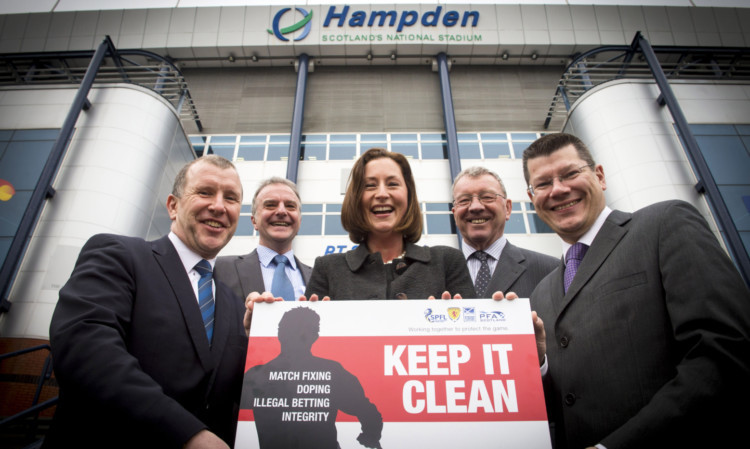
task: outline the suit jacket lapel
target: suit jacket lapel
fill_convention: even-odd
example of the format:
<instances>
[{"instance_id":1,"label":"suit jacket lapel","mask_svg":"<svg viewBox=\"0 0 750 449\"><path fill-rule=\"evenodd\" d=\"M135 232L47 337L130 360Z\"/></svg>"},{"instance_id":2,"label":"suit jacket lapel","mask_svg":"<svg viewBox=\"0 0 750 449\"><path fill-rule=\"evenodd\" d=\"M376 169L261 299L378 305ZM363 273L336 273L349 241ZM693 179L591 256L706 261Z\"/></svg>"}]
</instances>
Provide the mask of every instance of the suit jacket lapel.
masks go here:
<instances>
[{"instance_id":1,"label":"suit jacket lapel","mask_svg":"<svg viewBox=\"0 0 750 449\"><path fill-rule=\"evenodd\" d=\"M208 371L212 369L213 364L202 318L195 295L186 272L177 252L167 236L152 242L154 257L171 287L174 297L179 306L189 334L204 370ZM165 295L165 300L170 300Z\"/></svg>"},{"instance_id":2,"label":"suit jacket lapel","mask_svg":"<svg viewBox=\"0 0 750 449\"><path fill-rule=\"evenodd\" d=\"M613 211L608 217L594 239L591 246L587 252L567 292L563 298L561 307L561 311L567 306L598 270L612 252L615 247L621 240L628 231L626 224L630 221L631 214L619 211ZM559 283L561 290L563 283Z\"/></svg>"},{"instance_id":3,"label":"suit jacket lapel","mask_svg":"<svg viewBox=\"0 0 750 449\"><path fill-rule=\"evenodd\" d=\"M492 278L488 286L487 294L490 295L496 291L502 291L507 294L509 287L522 275L526 268L520 264L526 259L519 249L513 245L507 242L496 265Z\"/></svg>"},{"instance_id":4,"label":"suit jacket lapel","mask_svg":"<svg viewBox=\"0 0 750 449\"><path fill-rule=\"evenodd\" d=\"M261 293L266 290L270 291L270 287L266 289L264 282L257 250L253 250L248 256L240 258L235 261L238 276L241 286L243 292L248 292L257 291ZM263 287L258 291L258 286Z\"/></svg>"}]
</instances>

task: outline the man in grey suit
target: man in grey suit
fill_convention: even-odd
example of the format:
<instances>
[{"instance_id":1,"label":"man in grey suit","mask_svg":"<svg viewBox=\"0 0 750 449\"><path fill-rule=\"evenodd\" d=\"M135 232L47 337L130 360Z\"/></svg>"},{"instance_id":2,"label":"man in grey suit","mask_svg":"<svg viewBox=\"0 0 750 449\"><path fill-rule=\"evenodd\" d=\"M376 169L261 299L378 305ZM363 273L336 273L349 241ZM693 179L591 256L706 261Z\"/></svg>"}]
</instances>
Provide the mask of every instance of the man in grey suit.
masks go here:
<instances>
[{"instance_id":1,"label":"man in grey suit","mask_svg":"<svg viewBox=\"0 0 750 449\"><path fill-rule=\"evenodd\" d=\"M258 248L250 253L239 256L222 256L217 259L215 271L217 278L227 285L242 298L246 298L252 292L270 292L278 297L283 296L285 300L295 300L304 294L306 284L309 280L312 269L295 257L292 248L292 242L299 230L301 200L296 185L287 179L276 177L271 177L261 182L253 197L252 208L252 222L260 237ZM279 255L286 256L284 271L292 287L287 295L272 290Z\"/></svg>"},{"instance_id":2,"label":"man in grey suit","mask_svg":"<svg viewBox=\"0 0 750 449\"><path fill-rule=\"evenodd\" d=\"M539 282L558 265L559 260L547 255L517 247L511 244L504 235L505 224L509 220L513 205L507 194L501 178L495 173L483 167L469 167L457 175L453 185L454 206L452 211L463 240L462 248L478 297L491 297L494 292L514 292L520 297L528 297Z\"/></svg>"},{"instance_id":3,"label":"man in grey suit","mask_svg":"<svg viewBox=\"0 0 750 449\"><path fill-rule=\"evenodd\" d=\"M750 399L750 292L703 218L690 204L680 201L664 201L631 213L608 209L605 203L606 182L602 165L597 165L585 145L576 137L564 133L544 135L523 152L524 173L537 214L562 238L566 261L542 281L531 296L531 304L542 320L545 337L539 346L544 381L549 418L554 424L556 449L592 447L611 449L663 447L694 448L746 446L747 405Z\"/></svg>"}]
</instances>

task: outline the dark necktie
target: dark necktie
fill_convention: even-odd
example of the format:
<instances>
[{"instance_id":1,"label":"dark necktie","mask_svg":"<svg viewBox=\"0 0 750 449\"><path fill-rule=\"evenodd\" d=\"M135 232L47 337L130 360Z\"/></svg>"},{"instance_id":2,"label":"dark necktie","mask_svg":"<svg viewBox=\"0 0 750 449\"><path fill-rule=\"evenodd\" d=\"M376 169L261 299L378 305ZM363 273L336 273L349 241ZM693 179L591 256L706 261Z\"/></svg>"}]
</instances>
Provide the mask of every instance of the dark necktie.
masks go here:
<instances>
[{"instance_id":1,"label":"dark necktie","mask_svg":"<svg viewBox=\"0 0 750 449\"><path fill-rule=\"evenodd\" d=\"M198 295L199 305L209 343L211 343L214 326L215 303L212 286L212 269L210 263L203 258L195 267L195 270L201 275L198 284Z\"/></svg>"},{"instance_id":2,"label":"dark necktie","mask_svg":"<svg viewBox=\"0 0 750 449\"><path fill-rule=\"evenodd\" d=\"M489 255L483 251L476 251L471 255L481 262L480 267L476 275L475 282L475 290L478 298L482 298L484 296L490 280L490 272L488 262Z\"/></svg>"},{"instance_id":3,"label":"dark necktie","mask_svg":"<svg viewBox=\"0 0 750 449\"><path fill-rule=\"evenodd\" d=\"M282 255L276 255L273 259L276 265L272 282L271 293L276 297L283 297L285 301L293 301L296 299L293 287L290 280L285 272L285 267L289 262L286 256Z\"/></svg>"},{"instance_id":4,"label":"dark necktie","mask_svg":"<svg viewBox=\"0 0 750 449\"><path fill-rule=\"evenodd\" d=\"M569 287L572 282L580 264L589 246L579 242L570 247L570 248L566 254L566 263L564 275L564 290L566 294Z\"/></svg>"}]
</instances>

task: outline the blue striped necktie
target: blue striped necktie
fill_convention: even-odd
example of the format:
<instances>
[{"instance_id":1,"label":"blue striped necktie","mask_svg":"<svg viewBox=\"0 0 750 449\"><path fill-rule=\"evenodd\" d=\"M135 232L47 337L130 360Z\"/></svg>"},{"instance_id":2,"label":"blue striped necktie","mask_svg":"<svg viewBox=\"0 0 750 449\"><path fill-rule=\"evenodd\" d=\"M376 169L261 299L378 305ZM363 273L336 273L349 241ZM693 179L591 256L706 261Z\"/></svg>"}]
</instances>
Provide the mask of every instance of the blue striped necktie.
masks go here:
<instances>
[{"instance_id":1,"label":"blue striped necktie","mask_svg":"<svg viewBox=\"0 0 750 449\"><path fill-rule=\"evenodd\" d=\"M212 280L212 269L210 263L203 258L195 267L195 270L201 275L198 284L198 295L199 305L209 343L211 344L214 326L214 321L215 303L213 295Z\"/></svg>"},{"instance_id":2,"label":"blue striped necktie","mask_svg":"<svg viewBox=\"0 0 750 449\"><path fill-rule=\"evenodd\" d=\"M272 287L271 292L276 297L283 297L285 301L293 301L296 299L294 289L290 280L286 274L285 268L289 261L287 257L283 255L276 255L273 259L276 265L272 282Z\"/></svg>"}]
</instances>

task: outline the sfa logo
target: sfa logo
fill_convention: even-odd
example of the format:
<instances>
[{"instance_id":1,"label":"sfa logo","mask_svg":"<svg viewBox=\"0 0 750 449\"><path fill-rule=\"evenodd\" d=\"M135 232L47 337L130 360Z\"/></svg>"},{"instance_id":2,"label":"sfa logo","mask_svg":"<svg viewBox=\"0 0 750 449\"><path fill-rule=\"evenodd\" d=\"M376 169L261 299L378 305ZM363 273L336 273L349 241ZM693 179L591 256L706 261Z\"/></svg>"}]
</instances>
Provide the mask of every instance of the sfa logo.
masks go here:
<instances>
[{"instance_id":1,"label":"sfa logo","mask_svg":"<svg viewBox=\"0 0 750 449\"><path fill-rule=\"evenodd\" d=\"M458 26L465 27L477 27L480 15L478 11L464 11L463 14L454 10L443 11L443 6L438 6L433 10L422 13L414 10L364 11L355 11L350 14L350 6L346 5L339 11L336 6L330 6L322 25L325 29L331 26L343 27L347 25L352 28L373 27L395 27L397 32L402 32L405 28L420 24L424 27L436 27L441 25L447 28ZM312 11L308 12L304 9L297 7L294 9L302 15L302 19L290 26L281 28L280 23L283 16L292 8L284 8L277 12L273 19L272 28L267 30L271 34L275 35L279 40L289 42L285 35L304 29L293 41L299 41L305 38L311 30Z\"/></svg>"},{"instance_id":2,"label":"sfa logo","mask_svg":"<svg viewBox=\"0 0 750 449\"><path fill-rule=\"evenodd\" d=\"M302 14L303 18L296 23L290 26L284 28L280 28L280 22L282 18L292 8L283 8L275 15L272 24L272 28L267 30L269 34L275 35L279 40L287 42L290 40L284 36L293 33L300 29L304 29L293 41L297 41L303 40L310 32L311 28L312 11L308 12L305 9L297 7L295 10Z\"/></svg>"}]
</instances>

